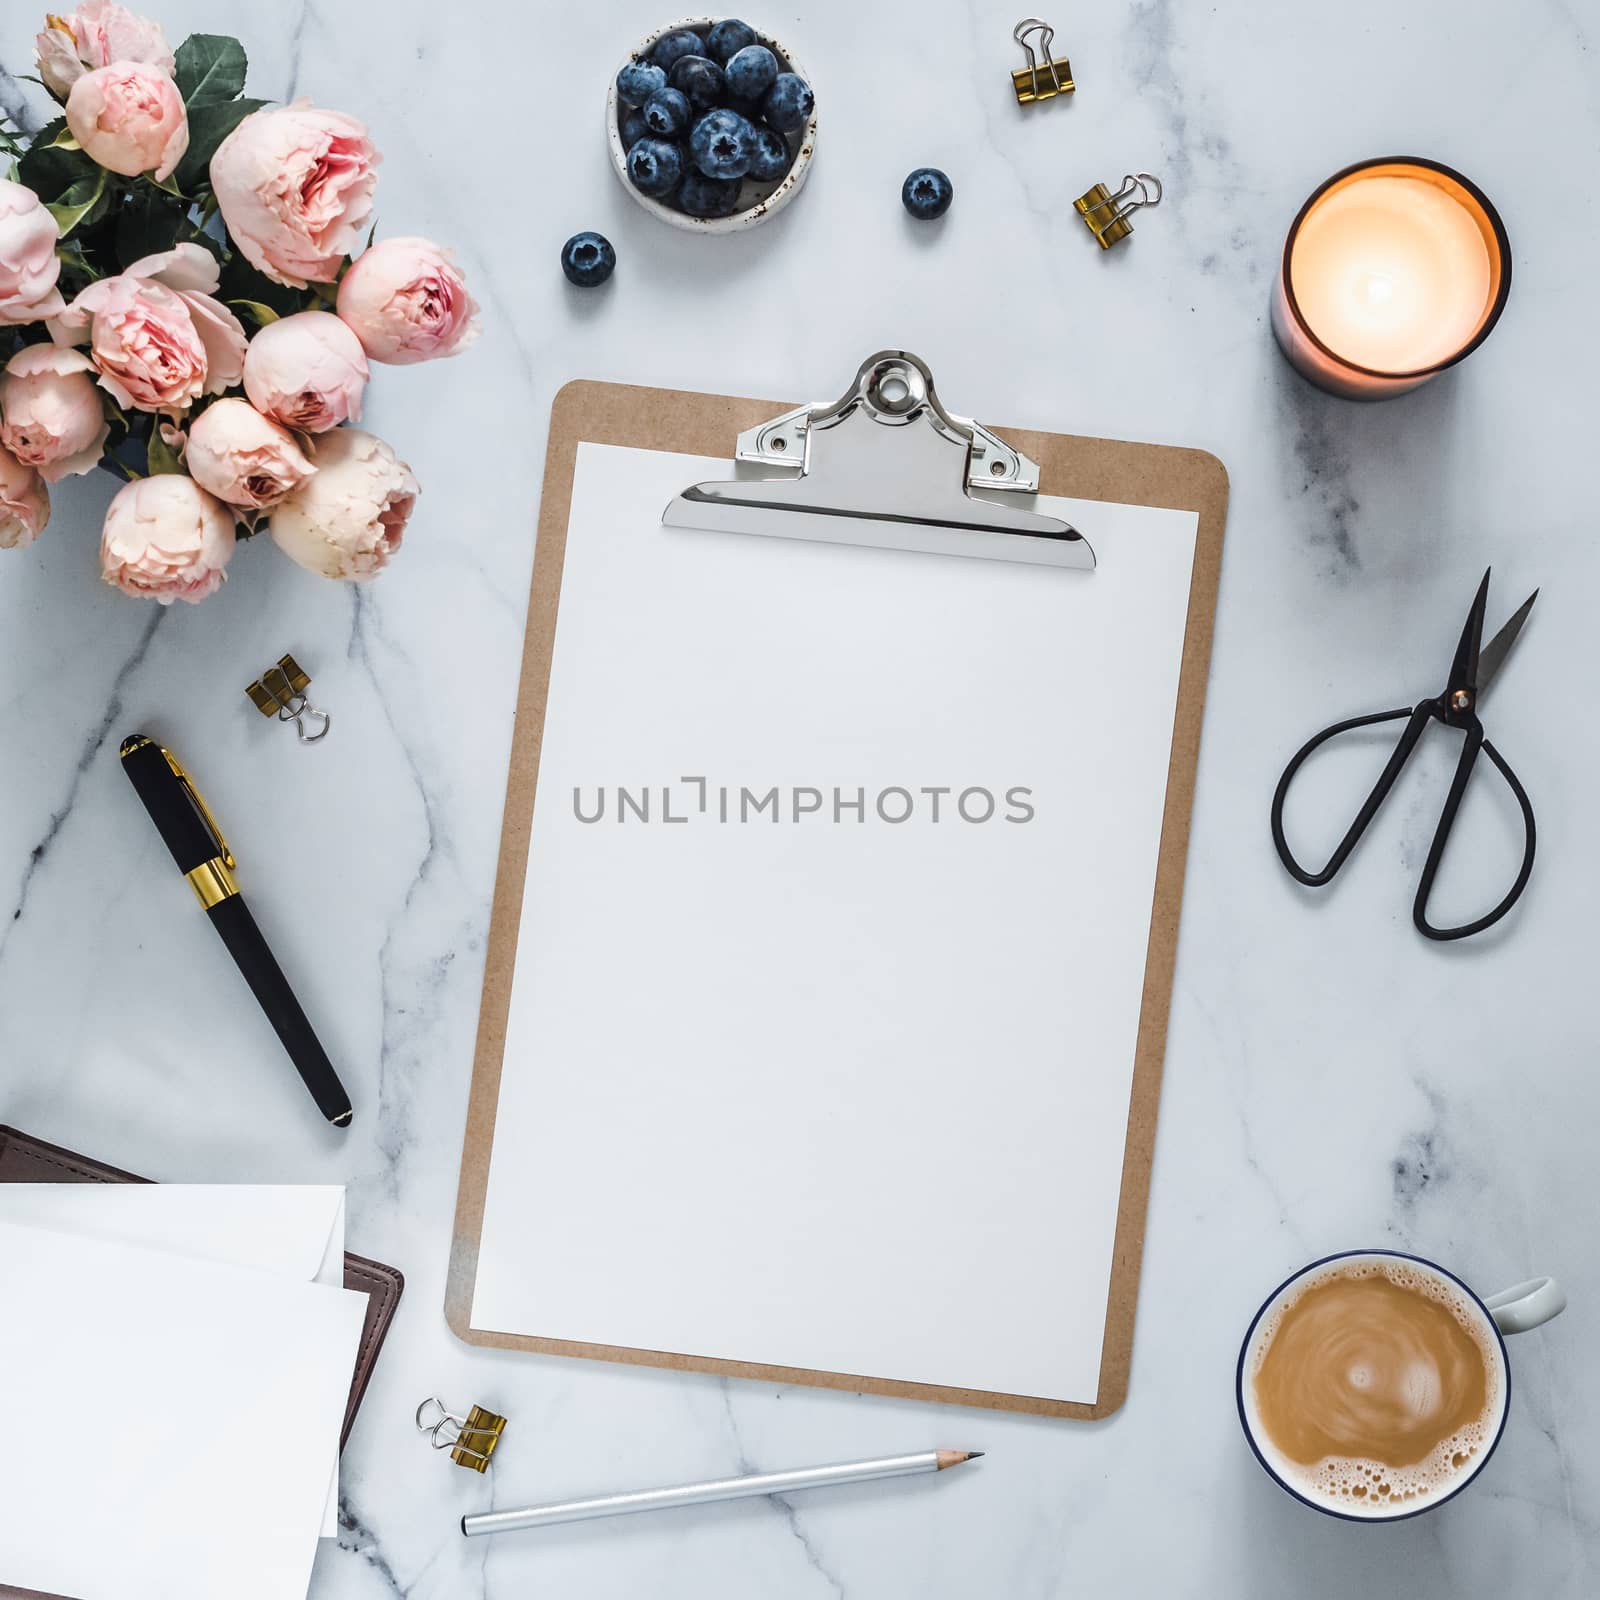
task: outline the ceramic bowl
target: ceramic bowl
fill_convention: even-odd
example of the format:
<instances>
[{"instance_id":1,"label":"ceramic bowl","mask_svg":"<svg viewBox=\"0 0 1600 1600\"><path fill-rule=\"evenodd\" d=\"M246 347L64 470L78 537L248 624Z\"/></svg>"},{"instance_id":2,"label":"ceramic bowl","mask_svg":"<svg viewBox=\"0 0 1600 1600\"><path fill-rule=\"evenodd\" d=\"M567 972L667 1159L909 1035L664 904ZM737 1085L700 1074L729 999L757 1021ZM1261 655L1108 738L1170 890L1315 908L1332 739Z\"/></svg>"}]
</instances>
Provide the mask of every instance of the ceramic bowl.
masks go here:
<instances>
[{"instance_id":1,"label":"ceramic bowl","mask_svg":"<svg viewBox=\"0 0 1600 1600\"><path fill-rule=\"evenodd\" d=\"M770 219L791 202L806 179L816 144L817 118L815 110L795 142L795 135L786 136L797 151L789 171L775 183L759 183L746 178L741 196L741 209L725 218L695 218L663 202L644 195L629 181L626 170L626 151L620 135L620 118L625 112L615 88L616 73L629 61L646 56L663 35L686 27L702 33L721 19L714 17L691 17L665 25L644 37L614 69L606 103L606 133L613 167L620 182L633 201L661 221L686 231L710 234L726 234L746 230ZM781 70L795 73L814 86L813 80L791 51L760 28L757 35L777 56Z\"/></svg>"}]
</instances>

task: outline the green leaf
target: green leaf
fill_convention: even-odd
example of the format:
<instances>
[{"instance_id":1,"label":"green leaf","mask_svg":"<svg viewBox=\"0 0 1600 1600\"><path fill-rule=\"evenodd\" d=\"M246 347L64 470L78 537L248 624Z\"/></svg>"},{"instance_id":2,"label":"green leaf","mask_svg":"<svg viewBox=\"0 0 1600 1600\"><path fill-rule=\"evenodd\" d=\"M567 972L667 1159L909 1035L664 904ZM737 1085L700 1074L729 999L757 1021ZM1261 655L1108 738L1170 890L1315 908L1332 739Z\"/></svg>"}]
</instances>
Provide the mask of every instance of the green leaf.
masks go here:
<instances>
[{"instance_id":1,"label":"green leaf","mask_svg":"<svg viewBox=\"0 0 1600 1600\"><path fill-rule=\"evenodd\" d=\"M63 127L50 142L51 147L74 151L81 150L81 146L74 135L67 128Z\"/></svg>"},{"instance_id":2,"label":"green leaf","mask_svg":"<svg viewBox=\"0 0 1600 1600\"><path fill-rule=\"evenodd\" d=\"M58 285L64 297L70 301L82 287L99 279L102 275L85 257L82 233L58 244L56 255L61 265L61 274Z\"/></svg>"},{"instance_id":3,"label":"green leaf","mask_svg":"<svg viewBox=\"0 0 1600 1600\"><path fill-rule=\"evenodd\" d=\"M285 316L303 309L301 292L273 281L257 270L241 255L235 254L222 265L218 295L226 301L245 300L257 303Z\"/></svg>"},{"instance_id":4,"label":"green leaf","mask_svg":"<svg viewBox=\"0 0 1600 1600\"><path fill-rule=\"evenodd\" d=\"M198 107L230 101L243 90L247 69L246 53L238 40L227 36L196 34L186 39L176 52L174 79L191 113Z\"/></svg>"},{"instance_id":5,"label":"green leaf","mask_svg":"<svg viewBox=\"0 0 1600 1600\"><path fill-rule=\"evenodd\" d=\"M244 299L236 299L225 302L232 308L254 321L257 325L262 327L279 319L279 314L270 307L255 301Z\"/></svg>"},{"instance_id":6,"label":"green leaf","mask_svg":"<svg viewBox=\"0 0 1600 1600\"><path fill-rule=\"evenodd\" d=\"M183 474L184 470L181 460L163 437L159 420L151 428L147 444L147 465L150 476L164 474Z\"/></svg>"},{"instance_id":7,"label":"green leaf","mask_svg":"<svg viewBox=\"0 0 1600 1600\"><path fill-rule=\"evenodd\" d=\"M36 142L18 163L20 181L48 204L57 200L75 185L85 180L93 182L97 174L103 179L106 172L83 152Z\"/></svg>"},{"instance_id":8,"label":"green leaf","mask_svg":"<svg viewBox=\"0 0 1600 1600\"><path fill-rule=\"evenodd\" d=\"M210 162L220 145L245 117L265 105L266 101L245 97L191 108L189 115L189 142L187 150L174 175L179 187L191 192L207 181Z\"/></svg>"},{"instance_id":9,"label":"green leaf","mask_svg":"<svg viewBox=\"0 0 1600 1600\"><path fill-rule=\"evenodd\" d=\"M46 202L46 208L55 219L59 235L64 238L98 207L104 210L108 175L104 169L98 169L98 177L84 177L74 182L53 201Z\"/></svg>"},{"instance_id":10,"label":"green leaf","mask_svg":"<svg viewBox=\"0 0 1600 1600\"><path fill-rule=\"evenodd\" d=\"M144 257L162 252L172 247L184 222L184 208L173 204L160 192L140 186L129 198L118 214L115 241L115 253L118 265L124 269Z\"/></svg>"}]
</instances>

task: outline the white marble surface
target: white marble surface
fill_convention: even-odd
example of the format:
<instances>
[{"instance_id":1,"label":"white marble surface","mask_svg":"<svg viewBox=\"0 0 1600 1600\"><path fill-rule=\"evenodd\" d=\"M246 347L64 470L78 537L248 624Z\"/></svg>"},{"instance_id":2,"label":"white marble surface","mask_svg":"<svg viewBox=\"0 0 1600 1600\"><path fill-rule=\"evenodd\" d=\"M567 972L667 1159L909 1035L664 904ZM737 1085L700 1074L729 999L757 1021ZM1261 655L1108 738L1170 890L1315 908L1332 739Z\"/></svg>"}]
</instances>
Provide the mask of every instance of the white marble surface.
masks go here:
<instances>
[{"instance_id":1,"label":"white marble surface","mask_svg":"<svg viewBox=\"0 0 1600 1600\"><path fill-rule=\"evenodd\" d=\"M661 17L641 0L562 12L492 0L451 12L419 0L167 1L167 28L244 34L257 95L307 94L367 118L385 152L381 223L455 243L485 307L487 337L460 361L378 373L368 417L414 465L426 489L402 558L374 588L338 588L247 548L225 592L199 609L140 607L96 582L92 544L109 483L71 485L35 551L0 556L0 1118L161 1179L346 1181L354 1249L403 1266L409 1290L344 1462L344 1534L317 1561L316 1600L490 1596L1306 1596L1591 1596L1600 1590L1600 1371L1595 1364L1593 907L1599 755L1584 716L1597 581L1593 451L1600 213L1579 162L1600 140L1593 18L1564 0L1533 0L1512 19L1488 0L1351 0L1337 7L1076 4L1057 18L1082 86L1074 102L1022 114L1009 98L1012 11L982 0L889 7L806 0L755 16L794 40L817 77L824 124L813 180L789 213L746 237L706 242L652 224L616 187L599 130L605 78L627 42ZM990 421L1197 445L1227 461L1233 487L1128 1406L1097 1427L475 1352L453 1341L440 1312L548 410L557 387L579 375L800 399L836 392L864 353L894 343L924 354L952 406ZM1574 1305L1556 1325L1516 1340L1514 1414L1503 1446L1469 1495L1428 1518L1374 1531L1315 1517L1266 1482L1238 1435L1231 1389L1237 1338L1267 1288L1315 1254L1376 1241L1435 1255L1485 1290L1537 1270L1565 1276ZM1439 736L1336 891L1308 904L1272 857L1265 810L1285 755L1321 721L1435 691L1478 574L1494 561L1496 614L1543 584L1532 626L1485 715L1539 808L1542 856L1526 901L1500 933L1451 949L1420 942L1406 911L1450 755ZM1472 174L1500 204L1515 245L1515 286L1500 330L1463 370L1407 399L1365 410L1308 391L1276 359L1265 297L1285 225L1308 189L1347 161L1398 150L1435 155ZM324 1128L236 986L116 768L119 738L144 727L185 751L232 832L259 919L284 952L360 1107L349 1135ZM458 1514L555 1493L936 1445L989 1450L966 1476L464 1545ZM418 1398L496 1401L514 1420L492 1482L433 1460L410 1427ZM337 722L325 747L304 751L244 705L242 684L285 647L300 653ZM1169 198L1124 248L1102 257L1069 210L1072 196L1137 164L1166 178ZM580 226L606 231L622 259L610 290L584 298L561 281L556 247ZM952 172L959 197L942 227L911 225L896 202L904 171L931 162ZM1459 848L1458 900L1509 864L1509 819L1480 795L1481 858ZM0 23L0 62L27 71L31 13L19 0Z\"/></svg>"}]
</instances>

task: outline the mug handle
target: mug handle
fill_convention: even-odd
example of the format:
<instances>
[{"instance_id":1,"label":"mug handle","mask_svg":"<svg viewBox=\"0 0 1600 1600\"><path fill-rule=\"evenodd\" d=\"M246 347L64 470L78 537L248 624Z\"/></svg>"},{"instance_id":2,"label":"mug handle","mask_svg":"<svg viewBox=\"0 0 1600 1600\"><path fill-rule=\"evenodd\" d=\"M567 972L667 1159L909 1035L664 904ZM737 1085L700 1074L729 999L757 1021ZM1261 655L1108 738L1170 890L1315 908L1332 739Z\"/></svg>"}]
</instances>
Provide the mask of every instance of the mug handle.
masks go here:
<instances>
[{"instance_id":1,"label":"mug handle","mask_svg":"<svg viewBox=\"0 0 1600 1600\"><path fill-rule=\"evenodd\" d=\"M1516 1284L1486 1298L1483 1302L1503 1334L1512 1334L1530 1330L1551 1320L1566 1308L1567 1300L1565 1291L1556 1279L1545 1275Z\"/></svg>"}]
</instances>

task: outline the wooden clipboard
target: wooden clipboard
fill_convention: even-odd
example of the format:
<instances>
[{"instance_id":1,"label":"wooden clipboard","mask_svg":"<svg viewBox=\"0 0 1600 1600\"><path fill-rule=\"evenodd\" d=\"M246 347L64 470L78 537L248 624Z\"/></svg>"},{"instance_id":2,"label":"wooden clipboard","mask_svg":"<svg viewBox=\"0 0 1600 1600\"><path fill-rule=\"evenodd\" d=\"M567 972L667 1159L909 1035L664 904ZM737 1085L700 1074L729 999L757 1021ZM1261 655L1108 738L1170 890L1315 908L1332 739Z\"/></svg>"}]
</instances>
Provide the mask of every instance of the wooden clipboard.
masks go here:
<instances>
[{"instance_id":1,"label":"wooden clipboard","mask_svg":"<svg viewBox=\"0 0 1600 1600\"><path fill-rule=\"evenodd\" d=\"M577 380L560 390L553 407L474 1067L470 1093L445 1309L451 1331L472 1345L967 1405L1083 1420L1098 1420L1117 1410L1126 1398L1149 1187L1193 798L1221 561L1229 482L1221 460L1203 451L1015 429L995 430L1039 464L1041 493L1195 512L1198 524L1138 1033L1098 1391L1094 1404L948 1388L920 1383L478 1330L470 1322L497 1107L577 452L580 442L729 458L737 434L787 409L789 403Z\"/></svg>"}]
</instances>

